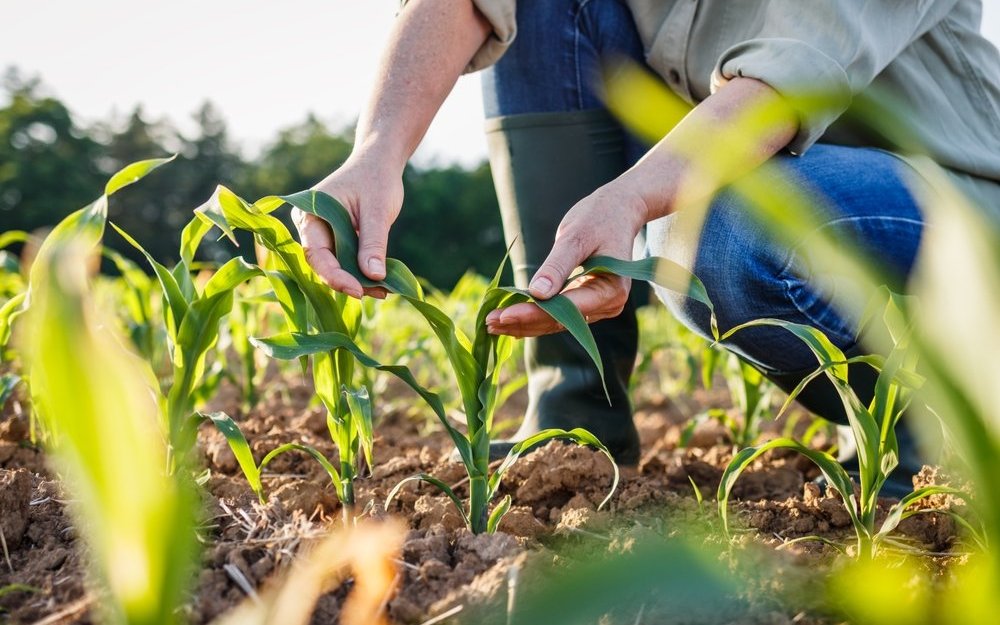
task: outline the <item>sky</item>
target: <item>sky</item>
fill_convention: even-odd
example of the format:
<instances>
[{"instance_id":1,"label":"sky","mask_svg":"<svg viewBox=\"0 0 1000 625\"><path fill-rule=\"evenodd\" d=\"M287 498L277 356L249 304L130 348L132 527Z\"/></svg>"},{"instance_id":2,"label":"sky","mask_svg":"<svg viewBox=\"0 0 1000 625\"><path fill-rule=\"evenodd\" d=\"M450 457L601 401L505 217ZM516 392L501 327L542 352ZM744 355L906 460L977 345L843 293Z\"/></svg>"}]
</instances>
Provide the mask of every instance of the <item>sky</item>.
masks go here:
<instances>
[{"instance_id":1,"label":"sky","mask_svg":"<svg viewBox=\"0 0 1000 625\"><path fill-rule=\"evenodd\" d=\"M379 54L386 41L399 0L275 0L251 2L244 0L178 0L138 3L133 0L0 0L4 24L0 45L0 69L15 65L28 74L38 74L52 93L64 101L83 124L108 117L109 113L128 114L137 103L142 103L148 121L165 117L183 130L193 128L189 116L207 99L216 104L229 124L231 137L250 156L283 128L302 121L310 111L337 126L355 120L372 85ZM459 162L470 165L486 157L479 80L475 75L463 77L444 105L414 158L420 164ZM1000 43L1000 0L984 0L984 31L993 42Z\"/></svg>"}]
</instances>

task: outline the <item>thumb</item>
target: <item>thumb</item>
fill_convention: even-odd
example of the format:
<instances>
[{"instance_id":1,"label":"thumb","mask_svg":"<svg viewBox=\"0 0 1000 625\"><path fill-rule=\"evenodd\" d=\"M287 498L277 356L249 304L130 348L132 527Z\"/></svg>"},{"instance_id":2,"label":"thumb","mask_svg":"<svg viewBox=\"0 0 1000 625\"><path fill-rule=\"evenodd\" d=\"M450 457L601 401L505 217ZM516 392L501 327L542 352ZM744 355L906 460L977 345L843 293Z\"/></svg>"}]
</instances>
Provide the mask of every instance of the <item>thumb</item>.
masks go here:
<instances>
[{"instance_id":1,"label":"thumb","mask_svg":"<svg viewBox=\"0 0 1000 625\"><path fill-rule=\"evenodd\" d=\"M369 278L373 280L383 280L386 275L386 255L388 231L388 225L382 217L382 211L368 209L361 211L359 218L359 244L358 261L361 271Z\"/></svg>"},{"instance_id":2,"label":"thumb","mask_svg":"<svg viewBox=\"0 0 1000 625\"><path fill-rule=\"evenodd\" d=\"M584 259L586 255L576 237L562 237L556 239L554 246L546 259L535 274L529 285L529 291L533 297L547 299L559 293L572 272Z\"/></svg>"}]
</instances>

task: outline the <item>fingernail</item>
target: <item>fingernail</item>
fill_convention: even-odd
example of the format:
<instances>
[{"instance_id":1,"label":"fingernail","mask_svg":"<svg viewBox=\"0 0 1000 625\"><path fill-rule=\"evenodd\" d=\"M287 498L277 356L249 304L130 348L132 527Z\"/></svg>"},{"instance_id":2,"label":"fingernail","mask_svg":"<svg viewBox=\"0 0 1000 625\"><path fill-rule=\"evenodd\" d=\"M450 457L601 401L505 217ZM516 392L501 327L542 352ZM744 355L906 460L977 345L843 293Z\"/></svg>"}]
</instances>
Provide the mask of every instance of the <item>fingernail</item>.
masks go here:
<instances>
[{"instance_id":1,"label":"fingernail","mask_svg":"<svg viewBox=\"0 0 1000 625\"><path fill-rule=\"evenodd\" d=\"M550 279L544 276L536 278L532 281L529 288L539 293L548 294L552 287L552 283Z\"/></svg>"},{"instance_id":2,"label":"fingernail","mask_svg":"<svg viewBox=\"0 0 1000 625\"><path fill-rule=\"evenodd\" d=\"M501 314L501 310L494 310L487 314L486 321L487 325L496 323L500 320Z\"/></svg>"},{"instance_id":3,"label":"fingernail","mask_svg":"<svg viewBox=\"0 0 1000 625\"><path fill-rule=\"evenodd\" d=\"M381 259L376 257L369 258L368 265L369 271L380 275L385 273L385 264Z\"/></svg>"},{"instance_id":4,"label":"fingernail","mask_svg":"<svg viewBox=\"0 0 1000 625\"><path fill-rule=\"evenodd\" d=\"M352 290L354 289L345 291L347 295L348 295L357 299L361 299L363 296L363 292L359 290Z\"/></svg>"}]
</instances>

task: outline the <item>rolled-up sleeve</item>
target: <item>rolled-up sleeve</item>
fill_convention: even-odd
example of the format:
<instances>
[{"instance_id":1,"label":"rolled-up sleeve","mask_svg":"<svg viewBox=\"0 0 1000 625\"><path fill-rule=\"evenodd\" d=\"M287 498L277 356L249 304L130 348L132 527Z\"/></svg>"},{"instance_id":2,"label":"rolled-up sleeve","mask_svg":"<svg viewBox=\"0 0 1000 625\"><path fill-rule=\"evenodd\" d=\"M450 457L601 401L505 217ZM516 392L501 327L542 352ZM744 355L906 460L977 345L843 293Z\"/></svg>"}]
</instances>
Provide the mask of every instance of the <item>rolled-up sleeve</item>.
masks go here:
<instances>
[{"instance_id":1,"label":"rolled-up sleeve","mask_svg":"<svg viewBox=\"0 0 1000 625\"><path fill-rule=\"evenodd\" d=\"M797 112L800 129L787 148L792 152L800 155L810 148L850 106L854 96L867 87L875 78L903 49L942 19L955 4L955 0L915 0L911 2L872 2L864 0L832 0L821 4L796 0L773 0L765 4L761 14L743 16L759 25L751 37L726 49L718 59L713 74L713 90L734 77L748 77L762 81L784 96Z\"/></svg>"},{"instance_id":2,"label":"rolled-up sleeve","mask_svg":"<svg viewBox=\"0 0 1000 625\"><path fill-rule=\"evenodd\" d=\"M506 51L516 36L516 0L473 0L476 7L491 24L493 32L481 48L475 54L466 69L466 73L474 72L494 64Z\"/></svg>"},{"instance_id":3,"label":"rolled-up sleeve","mask_svg":"<svg viewBox=\"0 0 1000 625\"><path fill-rule=\"evenodd\" d=\"M516 0L473 0L474 5L490 24L492 28L492 34L474 55L464 73L474 72L494 64L506 51L516 36ZM400 0L400 12L409 0Z\"/></svg>"}]
</instances>

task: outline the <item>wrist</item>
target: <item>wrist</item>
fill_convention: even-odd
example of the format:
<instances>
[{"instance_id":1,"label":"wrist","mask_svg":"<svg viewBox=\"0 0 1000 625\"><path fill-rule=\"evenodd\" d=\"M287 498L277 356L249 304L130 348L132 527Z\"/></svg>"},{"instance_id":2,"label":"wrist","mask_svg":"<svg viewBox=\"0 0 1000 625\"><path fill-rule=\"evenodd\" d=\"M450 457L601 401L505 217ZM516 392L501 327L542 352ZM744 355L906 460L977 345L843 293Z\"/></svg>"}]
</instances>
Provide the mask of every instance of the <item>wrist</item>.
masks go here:
<instances>
[{"instance_id":1,"label":"wrist","mask_svg":"<svg viewBox=\"0 0 1000 625\"><path fill-rule=\"evenodd\" d=\"M356 141L348 160L348 162L377 170L384 175L401 177L410 156L404 148L396 142L376 136L370 136Z\"/></svg>"}]
</instances>

